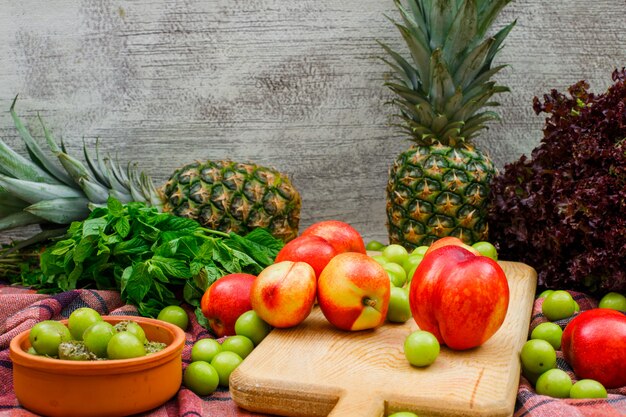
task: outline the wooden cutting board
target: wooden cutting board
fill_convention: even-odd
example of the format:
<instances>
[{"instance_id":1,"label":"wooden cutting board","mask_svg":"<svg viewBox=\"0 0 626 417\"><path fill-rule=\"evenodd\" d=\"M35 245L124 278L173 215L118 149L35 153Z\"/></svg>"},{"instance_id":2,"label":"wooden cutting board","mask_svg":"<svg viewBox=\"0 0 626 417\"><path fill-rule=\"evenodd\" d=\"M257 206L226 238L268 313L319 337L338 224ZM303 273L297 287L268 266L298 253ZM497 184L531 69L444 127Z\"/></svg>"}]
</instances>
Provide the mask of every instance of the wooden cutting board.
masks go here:
<instances>
[{"instance_id":1,"label":"wooden cutting board","mask_svg":"<svg viewBox=\"0 0 626 417\"><path fill-rule=\"evenodd\" d=\"M379 417L399 411L413 411L421 417L436 416L509 416L513 413L520 372L519 351L527 338L536 284L536 272L530 267L522 263L500 262L506 274L510 289L510 304L504 323L495 335L482 346L468 351L453 351L444 347L433 365L426 368L411 367L404 356L403 343L406 336L418 328L412 319L404 324L386 324L375 330L356 332L347 332L336 329L327 321L317 306L303 323L293 328L273 330L230 377L230 391L235 402L246 410L289 416Z\"/></svg>"}]
</instances>

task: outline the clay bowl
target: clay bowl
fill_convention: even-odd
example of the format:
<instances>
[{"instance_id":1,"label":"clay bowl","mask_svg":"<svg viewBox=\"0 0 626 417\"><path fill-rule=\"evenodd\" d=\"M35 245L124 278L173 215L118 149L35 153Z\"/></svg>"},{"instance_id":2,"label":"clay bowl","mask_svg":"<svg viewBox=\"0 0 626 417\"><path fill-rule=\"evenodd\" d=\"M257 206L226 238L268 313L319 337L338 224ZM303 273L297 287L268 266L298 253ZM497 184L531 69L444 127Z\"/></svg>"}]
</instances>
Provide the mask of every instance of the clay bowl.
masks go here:
<instances>
[{"instance_id":1,"label":"clay bowl","mask_svg":"<svg viewBox=\"0 0 626 417\"><path fill-rule=\"evenodd\" d=\"M27 354L30 344L28 337L30 329L12 338L10 345L10 357L13 363L13 379L14 391L20 404L33 412L50 416L79 416L83 417L100 416L123 416L139 413L158 407L174 396L180 388L182 377L182 361L181 354L185 340L185 333L176 326L160 320L134 316L103 316L104 320L114 325L122 320L133 320L142 327L148 340L166 343L167 347L160 351L143 357L130 359L95 361L78 361L62 360Z\"/></svg>"}]
</instances>

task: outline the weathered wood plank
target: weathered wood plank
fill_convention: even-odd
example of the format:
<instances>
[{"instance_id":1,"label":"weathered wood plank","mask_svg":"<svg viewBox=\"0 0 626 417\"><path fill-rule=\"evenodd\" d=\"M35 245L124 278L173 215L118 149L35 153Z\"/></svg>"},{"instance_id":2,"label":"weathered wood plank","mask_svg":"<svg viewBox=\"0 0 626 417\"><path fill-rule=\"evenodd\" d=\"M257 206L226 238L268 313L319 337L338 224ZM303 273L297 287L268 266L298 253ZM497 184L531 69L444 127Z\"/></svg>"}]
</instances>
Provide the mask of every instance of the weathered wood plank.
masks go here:
<instances>
[{"instance_id":1,"label":"weathered wood plank","mask_svg":"<svg viewBox=\"0 0 626 417\"><path fill-rule=\"evenodd\" d=\"M303 197L302 227L322 219L335 218L351 222L367 238L386 239L384 193L387 169L396 155L409 144L388 127L390 110L384 103L389 94L382 85L387 68L376 57L382 53L376 39L398 46L401 39L383 14L395 15L392 1L366 0L218 0L116 1L4 1L0 24L0 136L12 146L20 146L8 112L12 98L19 93L18 110L35 132L41 132L34 117L39 111L57 136L63 137L71 150L78 153L82 141L102 137L104 149L120 155L123 160L135 160L161 184L173 169L191 160L227 158L270 165L290 174ZM493 125L479 140L500 167L532 149L539 142L542 119L532 114L531 97L585 78L599 91L609 84L611 70L626 64L626 5L623 0L551 2L520 0L509 5L498 22L519 19L501 54L500 61L511 64L499 77L513 91L501 97L503 123Z\"/></svg>"}]
</instances>

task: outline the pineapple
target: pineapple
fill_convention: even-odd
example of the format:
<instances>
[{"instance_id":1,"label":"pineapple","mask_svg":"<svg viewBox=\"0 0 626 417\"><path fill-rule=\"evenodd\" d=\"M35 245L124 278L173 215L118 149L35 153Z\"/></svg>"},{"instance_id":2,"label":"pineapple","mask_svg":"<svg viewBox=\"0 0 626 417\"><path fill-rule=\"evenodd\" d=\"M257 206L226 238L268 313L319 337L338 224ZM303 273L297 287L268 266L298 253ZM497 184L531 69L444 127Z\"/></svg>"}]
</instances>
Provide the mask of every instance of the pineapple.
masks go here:
<instances>
[{"instance_id":1,"label":"pineapple","mask_svg":"<svg viewBox=\"0 0 626 417\"><path fill-rule=\"evenodd\" d=\"M494 94L509 90L490 79L506 65L492 66L492 61L515 22L509 24L492 36L486 34L500 10L511 0L408 0L408 7L403 6L400 0L394 0L403 21L394 23L407 45L410 59L406 59L387 45L381 43L389 58L382 58L392 69L392 78L384 84L396 94L392 102L399 110L397 126L415 143L410 148L398 156L389 171L386 208L390 243L396 243L408 248L427 245L444 236L456 236L468 244L487 239L486 207L490 182L495 172L493 162L472 143L487 121L500 119L496 113L484 108L499 105L491 99Z\"/></svg>"},{"instance_id":2,"label":"pineapple","mask_svg":"<svg viewBox=\"0 0 626 417\"><path fill-rule=\"evenodd\" d=\"M297 237L297 232L301 202L299 195L289 180L276 170L252 164L227 161L209 161L204 163L197 162L185 166L175 171L161 191L164 198L163 210L179 216L196 219L202 224L218 230L244 233L258 227L267 228L274 236L286 241Z\"/></svg>"},{"instance_id":3,"label":"pineapple","mask_svg":"<svg viewBox=\"0 0 626 417\"><path fill-rule=\"evenodd\" d=\"M24 242L31 243L63 233L71 222L82 220L88 216L92 207L106 204L108 197L112 196L123 202L139 201L176 215L194 219L206 227L226 232L246 233L257 227L267 228L275 237L288 241L297 236L301 203L300 195L286 176L273 169L249 163L218 161L196 162L176 170L164 186L158 190L147 175L138 171L136 165L130 164L125 168L115 160L101 157L97 141L95 155L91 155L84 143L83 148L86 165L69 155L63 145L59 146L42 123L44 135L49 149L58 159L59 164L35 140L16 115L14 101L10 110L16 127L27 148L30 158L26 158L15 152L0 140L0 231L33 224L42 225L42 232Z\"/></svg>"}]
</instances>

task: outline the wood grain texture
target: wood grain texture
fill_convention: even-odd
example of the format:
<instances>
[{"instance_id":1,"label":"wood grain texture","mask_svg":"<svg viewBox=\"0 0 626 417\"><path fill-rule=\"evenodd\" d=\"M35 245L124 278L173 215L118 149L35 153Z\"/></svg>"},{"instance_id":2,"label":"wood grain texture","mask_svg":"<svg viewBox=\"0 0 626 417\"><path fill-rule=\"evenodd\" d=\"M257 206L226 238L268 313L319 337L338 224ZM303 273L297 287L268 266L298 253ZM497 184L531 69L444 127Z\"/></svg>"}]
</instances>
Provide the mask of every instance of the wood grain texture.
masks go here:
<instances>
[{"instance_id":1,"label":"wood grain texture","mask_svg":"<svg viewBox=\"0 0 626 417\"><path fill-rule=\"evenodd\" d=\"M174 168L193 160L227 158L270 165L291 175L303 198L302 228L318 220L334 218L350 222L368 239L386 240L384 199L387 171L395 156L410 145L389 127L391 109L383 104L390 95L382 85L388 70L377 57L382 54L376 39L400 47L400 37L384 15L396 16L392 0L116 0L2 1L0 27L0 138L24 152L8 113L11 100L19 93L18 111L37 134L42 134L35 117L39 112L56 135L63 138L71 151L79 155L82 137L89 143L101 136L104 148L126 160L135 160L159 183L163 183ZM500 97L503 123L494 125L478 140L500 167L526 153L539 143L542 119L531 112L531 97L585 78L599 92L609 84L611 71L626 64L626 5L623 0L567 1L516 0L506 8L496 27L515 19L519 20L498 60L511 64L498 78L513 91Z\"/></svg>"},{"instance_id":2,"label":"wood grain texture","mask_svg":"<svg viewBox=\"0 0 626 417\"><path fill-rule=\"evenodd\" d=\"M386 324L374 331L348 332L335 329L323 316L318 308L299 326L289 329L273 330L233 373L230 380L230 391L235 402L244 408L254 411L290 416L380 417L399 411L412 411L423 417L453 417L470 416L491 417L512 415L518 386L520 369L519 352L528 336L528 329L536 285L536 272L522 263L500 262L506 274L510 289L510 304L504 323L495 335L480 347L466 351L453 351L444 347L434 364L426 368L413 368L404 357L403 344L407 335L418 328L413 320L403 324Z\"/></svg>"}]
</instances>

